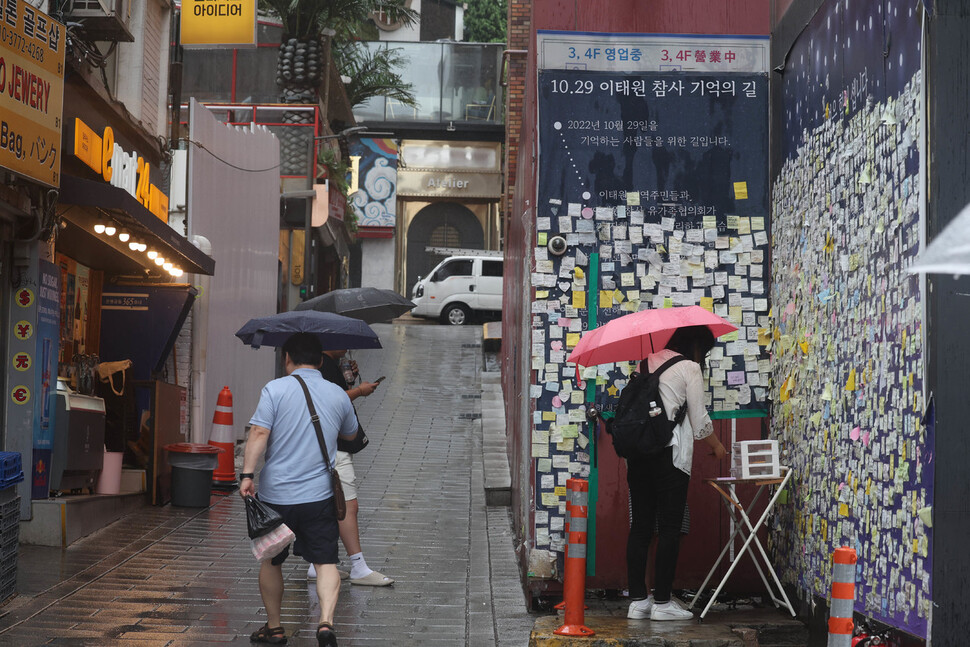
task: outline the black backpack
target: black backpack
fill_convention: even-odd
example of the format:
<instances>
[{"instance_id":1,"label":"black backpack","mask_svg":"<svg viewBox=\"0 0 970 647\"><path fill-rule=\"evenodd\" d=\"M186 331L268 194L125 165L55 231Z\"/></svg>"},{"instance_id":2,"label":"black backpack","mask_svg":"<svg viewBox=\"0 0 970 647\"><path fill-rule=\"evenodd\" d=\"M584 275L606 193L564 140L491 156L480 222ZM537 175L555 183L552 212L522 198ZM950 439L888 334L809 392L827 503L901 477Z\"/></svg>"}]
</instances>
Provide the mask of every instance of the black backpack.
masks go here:
<instances>
[{"instance_id":1,"label":"black backpack","mask_svg":"<svg viewBox=\"0 0 970 647\"><path fill-rule=\"evenodd\" d=\"M686 402L678 411L673 421L668 419L659 390L659 378L664 371L679 362L688 359L679 355L668 360L654 372L645 374L633 373L629 382L621 393L612 423L608 428L611 434L615 451L620 457L627 458L645 457L661 452L671 440L674 428L683 421L687 408Z\"/></svg>"}]
</instances>

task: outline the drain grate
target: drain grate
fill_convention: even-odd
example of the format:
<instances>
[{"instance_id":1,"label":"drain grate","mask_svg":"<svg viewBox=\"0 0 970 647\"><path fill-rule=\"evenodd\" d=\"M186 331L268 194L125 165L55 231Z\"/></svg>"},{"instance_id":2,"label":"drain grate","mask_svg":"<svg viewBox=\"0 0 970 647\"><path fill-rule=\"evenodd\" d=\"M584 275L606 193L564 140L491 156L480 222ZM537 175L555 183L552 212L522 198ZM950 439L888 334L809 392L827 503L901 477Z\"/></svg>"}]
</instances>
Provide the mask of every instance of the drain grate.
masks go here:
<instances>
[{"instance_id":1,"label":"drain grate","mask_svg":"<svg viewBox=\"0 0 970 647\"><path fill-rule=\"evenodd\" d=\"M483 395L479 394L464 394L460 396L462 397L460 398L468 400L471 399L481 399Z\"/></svg>"},{"instance_id":2,"label":"drain grate","mask_svg":"<svg viewBox=\"0 0 970 647\"><path fill-rule=\"evenodd\" d=\"M481 419L482 415L481 413L464 413L458 415L458 419L463 420L474 420Z\"/></svg>"},{"instance_id":3,"label":"drain grate","mask_svg":"<svg viewBox=\"0 0 970 647\"><path fill-rule=\"evenodd\" d=\"M461 348L481 348L481 344L479 343L467 343L461 345Z\"/></svg>"}]
</instances>

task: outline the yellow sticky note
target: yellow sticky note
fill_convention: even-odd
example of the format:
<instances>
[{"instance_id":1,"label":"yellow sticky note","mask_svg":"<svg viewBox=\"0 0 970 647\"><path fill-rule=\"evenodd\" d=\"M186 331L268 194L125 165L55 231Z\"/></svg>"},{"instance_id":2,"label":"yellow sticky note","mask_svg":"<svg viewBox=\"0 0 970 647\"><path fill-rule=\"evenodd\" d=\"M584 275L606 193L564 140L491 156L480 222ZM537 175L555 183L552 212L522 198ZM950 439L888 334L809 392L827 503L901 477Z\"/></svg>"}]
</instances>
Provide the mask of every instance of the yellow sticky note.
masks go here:
<instances>
[{"instance_id":1,"label":"yellow sticky note","mask_svg":"<svg viewBox=\"0 0 970 647\"><path fill-rule=\"evenodd\" d=\"M546 232L539 232L537 236L537 243L539 246L543 246L547 245L547 240L548 240Z\"/></svg>"},{"instance_id":2,"label":"yellow sticky note","mask_svg":"<svg viewBox=\"0 0 970 647\"><path fill-rule=\"evenodd\" d=\"M738 324L742 324L742 306L730 306L728 320L733 323Z\"/></svg>"},{"instance_id":3,"label":"yellow sticky note","mask_svg":"<svg viewBox=\"0 0 970 647\"><path fill-rule=\"evenodd\" d=\"M536 299L544 299L548 298L549 292L548 290L537 290L536 293Z\"/></svg>"},{"instance_id":4,"label":"yellow sticky note","mask_svg":"<svg viewBox=\"0 0 970 647\"><path fill-rule=\"evenodd\" d=\"M800 347L803 353L807 355L809 351L809 344L807 340L802 340L799 344Z\"/></svg>"},{"instance_id":5,"label":"yellow sticky note","mask_svg":"<svg viewBox=\"0 0 970 647\"><path fill-rule=\"evenodd\" d=\"M751 226L750 219L745 217L740 217L738 220L738 234L750 234L751 230Z\"/></svg>"},{"instance_id":6,"label":"yellow sticky note","mask_svg":"<svg viewBox=\"0 0 970 647\"><path fill-rule=\"evenodd\" d=\"M617 303L623 303L625 297L622 291L618 289L617 289L613 291L614 299Z\"/></svg>"},{"instance_id":7,"label":"yellow sticky note","mask_svg":"<svg viewBox=\"0 0 970 647\"><path fill-rule=\"evenodd\" d=\"M762 328L758 328L758 344L761 346L769 346L771 343L771 336L766 329Z\"/></svg>"},{"instance_id":8,"label":"yellow sticky note","mask_svg":"<svg viewBox=\"0 0 970 647\"><path fill-rule=\"evenodd\" d=\"M673 302L671 297L664 297L663 307L665 308L669 308L673 307Z\"/></svg>"},{"instance_id":9,"label":"yellow sticky note","mask_svg":"<svg viewBox=\"0 0 970 647\"><path fill-rule=\"evenodd\" d=\"M764 217L751 217L751 226L753 230L757 231L764 230Z\"/></svg>"},{"instance_id":10,"label":"yellow sticky note","mask_svg":"<svg viewBox=\"0 0 970 647\"><path fill-rule=\"evenodd\" d=\"M640 206L640 196L639 191L626 191L627 206Z\"/></svg>"},{"instance_id":11,"label":"yellow sticky note","mask_svg":"<svg viewBox=\"0 0 970 647\"><path fill-rule=\"evenodd\" d=\"M568 348L572 348L576 346L579 342L581 335L580 333L567 333L566 338L566 343Z\"/></svg>"},{"instance_id":12,"label":"yellow sticky note","mask_svg":"<svg viewBox=\"0 0 970 647\"><path fill-rule=\"evenodd\" d=\"M854 368L850 370L845 387L845 391L854 391L856 388L856 372Z\"/></svg>"},{"instance_id":13,"label":"yellow sticky note","mask_svg":"<svg viewBox=\"0 0 970 647\"><path fill-rule=\"evenodd\" d=\"M727 215L727 227L731 229L738 229L739 217L735 215Z\"/></svg>"},{"instance_id":14,"label":"yellow sticky note","mask_svg":"<svg viewBox=\"0 0 970 647\"><path fill-rule=\"evenodd\" d=\"M708 229L716 229L717 227L716 216L703 216L703 228Z\"/></svg>"},{"instance_id":15,"label":"yellow sticky note","mask_svg":"<svg viewBox=\"0 0 970 647\"><path fill-rule=\"evenodd\" d=\"M743 181L744 182L737 182L733 183L735 196L735 200L740 200L747 199L748 197L747 183Z\"/></svg>"},{"instance_id":16,"label":"yellow sticky note","mask_svg":"<svg viewBox=\"0 0 970 647\"><path fill-rule=\"evenodd\" d=\"M611 308L613 304L613 298L614 294L612 290L601 290L599 294L599 308Z\"/></svg>"},{"instance_id":17,"label":"yellow sticky note","mask_svg":"<svg viewBox=\"0 0 970 647\"><path fill-rule=\"evenodd\" d=\"M582 291L572 291L572 308L586 308L586 293Z\"/></svg>"},{"instance_id":18,"label":"yellow sticky note","mask_svg":"<svg viewBox=\"0 0 970 647\"><path fill-rule=\"evenodd\" d=\"M543 411L542 414L543 421L556 421L556 416L555 412L549 411Z\"/></svg>"},{"instance_id":19,"label":"yellow sticky note","mask_svg":"<svg viewBox=\"0 0 970 647\"><path fill-rule=\"evenodd\" d=\"M849 512L848 505L844 503L840 503L839 506L839 515L844 517L848 517L849 516Z\"/></svg>"},{"instance_id":20,"label":"yellow sticky note","mask_svg":"<svg viewBox=\"0 0 970 647\"><path fill-rule=\"evenodd\" d=\"M737 330L726 333L717 339L722 342L738 341L738 331Z\"/></svg>"},{"instance_id":21,"label":"yellow sticky note","mask_svg":"<svg viewBox=\"0 0 970 647\"><path fill-rule=\"evenodd\" d=\"M577 266L578 267L574 267L573 273L574 275L574 279L578 280L581 279L585 278L585 274L582 268Z\"/></svg>"},{"instance_id":22,"label":"yellow sticky note","mask_svg":"<svg viewBox=\"0 0 970 647\"><path fill-rule=\"evenodd\" d=\"M554 490L555 495L558 497L566 496L566 487L564 486L557 486Z\"/></svg>"},{"instance_id":23,"label":"yellow sticky note","mask_svg":"<svg viewBox=\"0 0 970 647\"><path fill-rule=\"evenodd\" d=\"M702 297L701 296L699 306L708 311L713 312L713 297Z\"/></svg>"},{"instance_id":24,"label":"yellow sticky note","mask_svg":"<svg viewBox=\"0 0 970 647\"><path fill-rule=\"evenodd\" d=\"M558 506L559 502L559 498L556 494L552 493L542 493L541 498L541 502L543 506L548 507L554 507Z\"/></svg>"}]
</instances>

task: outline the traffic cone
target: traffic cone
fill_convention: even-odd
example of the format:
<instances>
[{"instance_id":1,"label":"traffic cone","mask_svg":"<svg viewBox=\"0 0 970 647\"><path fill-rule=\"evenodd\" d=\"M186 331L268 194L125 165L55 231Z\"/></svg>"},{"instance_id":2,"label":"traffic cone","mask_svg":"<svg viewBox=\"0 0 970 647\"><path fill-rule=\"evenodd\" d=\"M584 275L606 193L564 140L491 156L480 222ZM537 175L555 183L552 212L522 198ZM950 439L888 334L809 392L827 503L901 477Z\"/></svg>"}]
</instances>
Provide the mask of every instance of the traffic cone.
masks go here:
<instances>
[{"instance_id":1,"label":"traffic cone","mask_svg":"<svg viewBox=\"0 0 970 647\"><path fill-rule=\"evenodd\" d=\"M224 450L218 454L218 464L213 474L213 486L220 488L231 489L237 485L236 479L234 458L235 436L233 425L232 394L228 386L224 386L218 397L212 424L212 429L208 443Z\"/></svg>"}]
</instances>

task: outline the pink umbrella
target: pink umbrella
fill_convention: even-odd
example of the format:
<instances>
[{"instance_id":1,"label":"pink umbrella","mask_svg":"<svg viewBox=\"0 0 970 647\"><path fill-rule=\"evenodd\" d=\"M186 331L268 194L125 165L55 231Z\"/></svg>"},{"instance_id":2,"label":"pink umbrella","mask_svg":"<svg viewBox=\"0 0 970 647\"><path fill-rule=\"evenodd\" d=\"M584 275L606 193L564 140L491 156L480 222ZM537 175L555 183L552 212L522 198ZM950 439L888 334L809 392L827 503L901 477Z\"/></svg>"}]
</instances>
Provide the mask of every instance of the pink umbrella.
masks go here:
<instances>
[{"instance_id":1,"label":"pink umbrella","mask_svg":"<svg viewBox=\"0 0 970 647\"><path fill-rule=\"evenodd\" d=\"M738 330L736 326L699 306L687 306L640 311L620 317L584 334L566 360L584 366L644 359L648 355L663 348L678 328L692 326L707 326L715 337Z\"/></svg>"}]
</instances>

